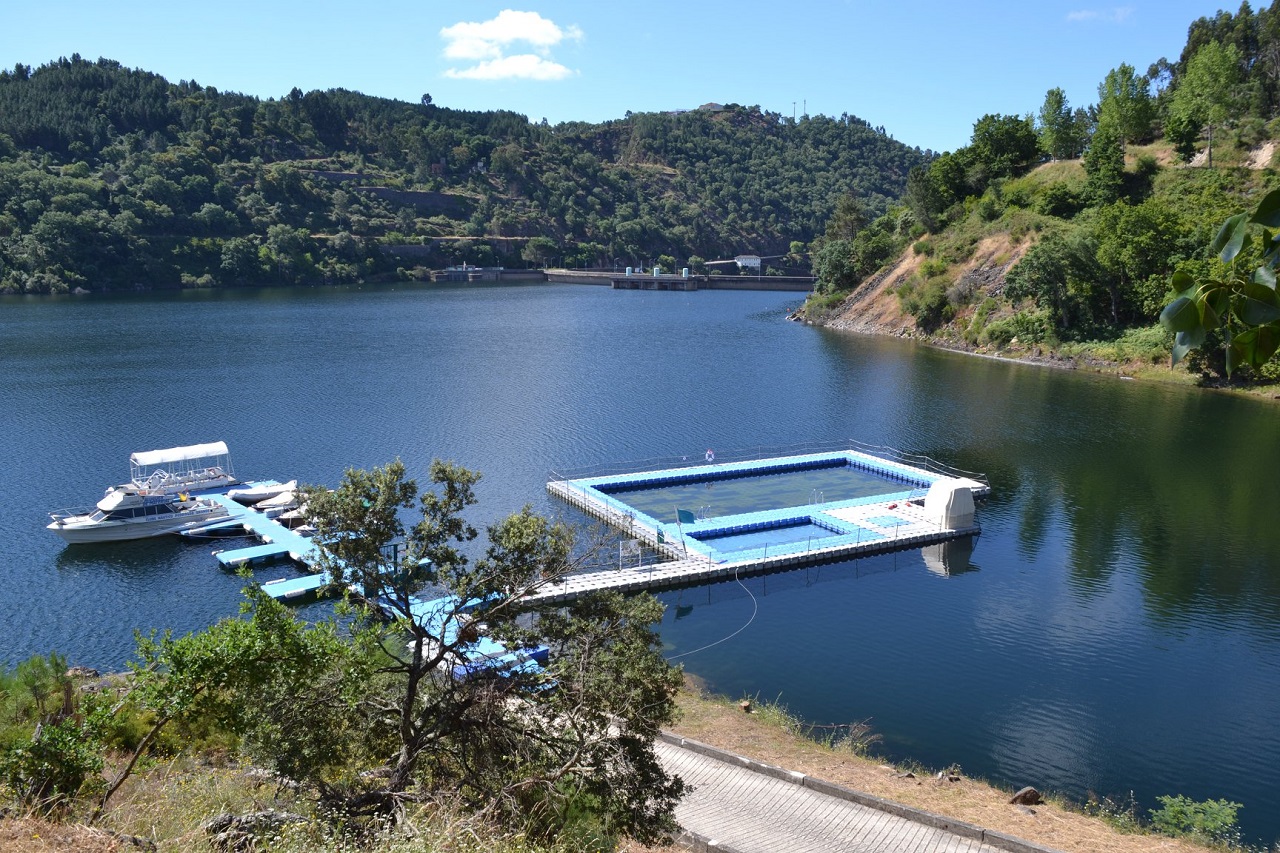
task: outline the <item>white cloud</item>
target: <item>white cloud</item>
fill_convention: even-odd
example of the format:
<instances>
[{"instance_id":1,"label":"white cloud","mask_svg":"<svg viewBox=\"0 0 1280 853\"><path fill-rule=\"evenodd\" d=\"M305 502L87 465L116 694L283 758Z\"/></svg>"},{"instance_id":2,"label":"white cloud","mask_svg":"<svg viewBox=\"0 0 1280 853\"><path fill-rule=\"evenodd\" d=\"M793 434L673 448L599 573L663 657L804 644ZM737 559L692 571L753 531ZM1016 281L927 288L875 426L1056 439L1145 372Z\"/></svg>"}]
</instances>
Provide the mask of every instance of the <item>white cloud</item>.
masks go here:
<instances>
[{"instance_id":1,"label":"white cloud","mask_svg":"<svg viewBox=\"0 0 1280 853\"><path fill-rule=\"evenodd\" d=\"M445 76L456 79L493 80L506 79L557 80L573 75L574 71L560 64L532 54L521 54L484 61L469 68L459 69L450 68L445 71Z\"/></svg>"},{"instance_id":2,"label":"white cloud","mask_svg":"<svg viewBox=\"0 0 1280 853\"><path fill-rule=\"evenodd\" d=\"M1065 19L1070 22L1079 22L1098 21L1106 23L1122 23L1130 19L1134 11L1133 7L1114 7L1110 9L1098 10L1081 10L1069 12Z\"/></svg>"},{"instance_id":3,"label":"white cloud","mask_svg":"<svg viewBox=\"0 0 1280 853\"><path fill-rule=\"evenodd\" d=\"M441 30L440 35L445 42L444 55L445 59L477 63L466 68L451 67L444 72L446 76L457 79L478 79L483 80L512 79L557 80L572 75L572 71L551 58L551 49L565 41L580 41L584 34L578 26L561 27L537 13L506 9L486 22L461 22ZM507 50L518 43L533 51L507 55Z\"/></svg>"}]
</instances>

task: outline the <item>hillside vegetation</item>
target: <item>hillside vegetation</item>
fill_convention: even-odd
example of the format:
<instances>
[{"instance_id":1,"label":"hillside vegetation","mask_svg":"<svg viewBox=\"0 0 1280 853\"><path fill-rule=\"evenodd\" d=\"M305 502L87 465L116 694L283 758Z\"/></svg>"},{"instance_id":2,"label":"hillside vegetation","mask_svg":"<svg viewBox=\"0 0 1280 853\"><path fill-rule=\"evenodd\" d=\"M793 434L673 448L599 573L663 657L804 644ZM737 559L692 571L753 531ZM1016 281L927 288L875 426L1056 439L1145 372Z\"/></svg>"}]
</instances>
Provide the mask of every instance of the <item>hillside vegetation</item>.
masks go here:
<instances>
[{"instance_id":1,"label":"hillside vegetation","mask_svg":"<svg viewBox=\"0 0 1280 853\"><path fill-rule=\"evenodd\" d=\"M1100 84L1098 103L1073 111L1061 89L1050 89L1036 117L986 115L975 123L971 144L912 170L904 199L878 219L837 211L819 244L816 266L821 280L806 316L840 328L926 336L947 346L1137 366L1168 362L1175 331L1191 333L1192 370L1214 380L1229 373L1225 354L1230 351L1237 378L1273 381L1280 373L1272 356L1280 307L1272 275L1264 270L1249 281L1249 263L1274 264L1274 255L1215 240L1226 218L1257 205L1280 184L1274 168L1280 101L1280 12L1274 5L1255 14L1246 2L1237 13L1199 19L1189 27L1188 44L1176 62L1161 58L1142 75L1126 64L1112 70ZM1180 326L1162 327L1156 322L1177 291L1198 283L1200 313ZM846 261L877 240L881 250L876 263L855 266ZM1225 310L1227 294L1247 289L1251 303L1240 313ZM1255 215L1252 228L1275 226Z\"/></svg>"},{"instance_id":2,"label":"hillside vegetation","mask_svg":"<svg viewBox=\"0 0 1280 853\"><path fill-rule=\"evenodd\" d=\"M278 100L243 96L75 55L34 69L21 65L0 74L0 291L38 293L133 288L353 282L397 274L399 267L461 263L515 266L689 266L746 253L776 256L773 268L807 272L804 250L831 216L840 197L854 192L878 213L902 193L908 172L933 154L908 148L856 117L806 117L799 121L754 107L710 105L687 112L631 115L601 124L536 124L511 111L468 112L435 105L428 94L417 105L344 90L293 92Z\"/></svg>"}]
</instances>

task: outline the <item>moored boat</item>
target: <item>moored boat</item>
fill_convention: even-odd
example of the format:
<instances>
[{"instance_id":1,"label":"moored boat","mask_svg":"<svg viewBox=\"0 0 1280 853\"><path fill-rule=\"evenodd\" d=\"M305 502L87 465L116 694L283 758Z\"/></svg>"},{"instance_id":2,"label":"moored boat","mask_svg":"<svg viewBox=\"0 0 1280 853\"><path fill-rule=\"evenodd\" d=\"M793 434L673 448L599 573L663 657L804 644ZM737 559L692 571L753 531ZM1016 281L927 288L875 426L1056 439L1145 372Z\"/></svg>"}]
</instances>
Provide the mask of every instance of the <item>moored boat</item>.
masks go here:
<instances>
[{"instance_id":1,"label":"moored boat","mask_svg":"<svg viewBox=\"0 0 1280 853\"><path fill-rule=\"evenodd\" d=\"M156 494L141 490L115 487L93 507L51 513L52 522L47 526L71 544L121 541L152 537L180 531L205 524L228 515L224 507L211 500L193 497L185 493L171 494Z\"/></svg>"},{"instance_id":2,"label":"moored boat","mask_svg":"<svg viewBox=\"0 0 1280 853\"><path fill-rule=\"evenodd\" d=\"M224 490L239 483L232 470L229 451L224 441L133 453L130 457L130 483L110 488L107 493L117 489L134 489L151 494L174 494Z\"/></svg>"},{"instance_id":3,"label":"moored boat","mask_svg":"<svg viewBox=\"0 0 1280 853\"><path fill-rule=\"evenodd\" d=\"M285 483L281 483L274 481L265 481L247 484L246 486L231 489L225 493L230 498L242 504L249 505L257 505L264 501L275 498L287 492L292 493L297 489L297 480L292 480Z\"/></svg>"},{"instance_id":4,"label":"moored boat","mask_svg":"<svg viewBox=\"0 0 1280 853\"><path fill-rule=\"evenodd\" d=\"M261 500L254 504L254 509L261 512L269 518L277 519L285 513L298 508L297 494L294 490L289 489L275 496Z\"/></svg>"}]
</instances>

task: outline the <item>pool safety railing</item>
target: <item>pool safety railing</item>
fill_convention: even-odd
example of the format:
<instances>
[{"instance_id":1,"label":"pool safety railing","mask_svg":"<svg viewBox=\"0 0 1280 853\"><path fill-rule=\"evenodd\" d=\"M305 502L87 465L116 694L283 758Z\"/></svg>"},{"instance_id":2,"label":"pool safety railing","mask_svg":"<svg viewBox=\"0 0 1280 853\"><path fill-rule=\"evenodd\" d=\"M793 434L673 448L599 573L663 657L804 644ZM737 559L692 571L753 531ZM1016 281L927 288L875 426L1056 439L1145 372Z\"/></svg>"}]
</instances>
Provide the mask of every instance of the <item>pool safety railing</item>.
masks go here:
<instances>
[{"instance_id":1,"label":"pool safety railing","mask_svg":"<svg viewBox=\"0 0 1280 853\"><path fill-rule=\"evenodd\" d=\"M852 450L925 470L943 476L973 480L989 488L989 482L985 474L968 471L939 461L927 455L911 453L887 446L870 444L851 439L832 442L813 442L793 445L761 446L738 451L714 451L714 457L709 461L704 454L672 455L622 462L549 471L549 481L566 481L626 474L651 470L689 468L716 464L753 461L770 458Z\"/></svg>"}]
</instances>

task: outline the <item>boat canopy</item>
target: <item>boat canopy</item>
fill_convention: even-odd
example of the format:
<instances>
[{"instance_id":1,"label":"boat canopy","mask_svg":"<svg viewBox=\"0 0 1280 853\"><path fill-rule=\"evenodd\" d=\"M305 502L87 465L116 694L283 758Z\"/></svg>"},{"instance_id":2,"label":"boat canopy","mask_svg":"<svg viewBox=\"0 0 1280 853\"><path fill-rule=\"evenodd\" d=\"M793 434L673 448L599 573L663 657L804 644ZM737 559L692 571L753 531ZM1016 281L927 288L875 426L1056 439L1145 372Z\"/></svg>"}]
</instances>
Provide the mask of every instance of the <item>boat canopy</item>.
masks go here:
<instances>
[{"instance_id":1,"label":"boat canopy","mask_svg":"<svg viewBox=\"0 0 1280 853\"><path fill-rule=\"evenodd\" d=\"M165 449L133 453L130 457L131 465L141 468L148 468L154 466L209 457L230 455L226 442L217 442Z\"/></svg>"}]
</instances>

